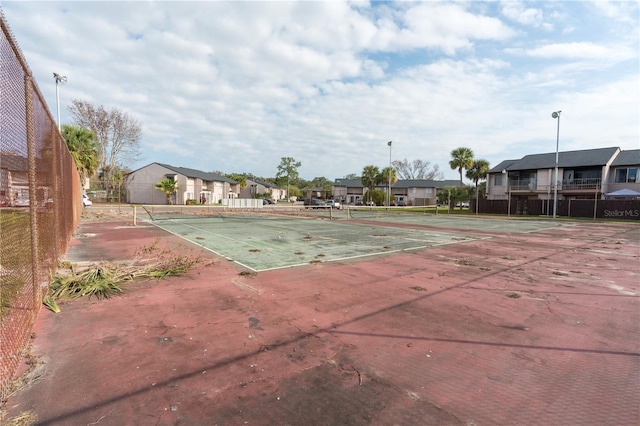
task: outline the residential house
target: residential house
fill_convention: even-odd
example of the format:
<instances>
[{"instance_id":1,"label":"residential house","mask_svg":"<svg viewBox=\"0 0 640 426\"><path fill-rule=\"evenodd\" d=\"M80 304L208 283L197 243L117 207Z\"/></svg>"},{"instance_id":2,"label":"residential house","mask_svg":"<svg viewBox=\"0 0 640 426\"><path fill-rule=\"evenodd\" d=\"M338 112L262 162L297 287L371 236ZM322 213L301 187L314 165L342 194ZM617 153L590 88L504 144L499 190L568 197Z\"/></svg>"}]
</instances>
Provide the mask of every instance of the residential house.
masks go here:
<instances>
[{"instance_id":1,"label":"residential house","mask_svg":"<svg viewBox=\"0 0 640 426\"><path fill-rule=\"evenodd\" d=\"M607 193L624 188L640 191L640 177L638 173L640 166L640 149L624 151L617 147L558 152L558 166L557 189L555 184L556 153L532 154L516 160L505 160L490 170L487 179L487 198L491 200L508 199L516 202L535 199L548 201L554 199L557 190L557 200L570 199L586 199L603 198Z\"/></svg>"},{"instance_id":2,"label":"residential house","mask_svg":"<svg viewBox=\"0 0 640 426\"><path fill-rule=\"evenodd\" d=\"M634 150L621 151L611 163L610 167L611 171L609 175L609 182L605 194L624 189L629 189L636 192L640 192L640 149Z\"/></svg>"},{"instance_id":3,"label":"residential house","mask_svg":"<svg viewBox=\"0 0 640 426\"><path fill-rule=\"evenodd\" d=\"M286 190L278 187L277 185L267 182L251 180L247 179L246 183L246 187L240 190L239 195L240 198L264 198L266 195L273 200L280 200L286 196Z\"/></svg>"},{"instance_id":4,"label":"residential house","mask_svg":"<svg viewBox=\"0 0 640 426\"><path fill-rule=\"evenodd\" d=\"M153 163L129 173L125 177L125 182L128 202L139 204L167 204L167 197L164 192L155 188L157 182L165 178L174 179L177 183L178 189L173 196L173 203L178 204L186 204L188 200L194 200L203 204L216 204L227 198L237 198L240 191L239 184L235 181L221 175L183 167L177 167L160 163Z\"/></svg>"},{"instance_id":5,"label":"residential house","mask_svg":"<svg viewBox=\"0 0 640 426\"><path fill-rule=\"evenodd\" d=\"M3 152L0 163L0 206L29 206L29 168L27 156L12 154Z\"/></svg>"},{"instance_id":6,"label":"residential house","mask_svg":"<svg viewBox=\"0 0 640 426\"><path fill-rule=\"evenodd\" d=\"M438 192L446 187L459 187L461 183L457 180L399 180L391 186L392 198L397 204L403 202L409 205L432 205L436 203ZM347 204L356 204L362 200L367 190L360 179L335 179L333 187L333 195L335 199ZM388 184L380 183L376 188L384 191L388 191Z\"/></svg>"}]
</instances>

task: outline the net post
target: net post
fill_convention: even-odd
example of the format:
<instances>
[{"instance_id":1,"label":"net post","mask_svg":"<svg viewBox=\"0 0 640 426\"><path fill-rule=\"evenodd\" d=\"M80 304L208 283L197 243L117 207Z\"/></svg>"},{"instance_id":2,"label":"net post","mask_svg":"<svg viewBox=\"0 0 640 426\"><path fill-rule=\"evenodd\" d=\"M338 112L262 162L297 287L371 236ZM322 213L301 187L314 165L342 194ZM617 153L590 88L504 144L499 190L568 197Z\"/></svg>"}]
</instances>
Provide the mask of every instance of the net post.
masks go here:
<instances>
[{"instance_id":1,"label":"net post","mask_svg":"<svg viewBox=\"0 0 640 426\"><path fill-rule=\"evenodd\" d=\"M137 224L137 207L135 204L133 207L133 226L136 226Z\"/></svg>"}]
</instances>

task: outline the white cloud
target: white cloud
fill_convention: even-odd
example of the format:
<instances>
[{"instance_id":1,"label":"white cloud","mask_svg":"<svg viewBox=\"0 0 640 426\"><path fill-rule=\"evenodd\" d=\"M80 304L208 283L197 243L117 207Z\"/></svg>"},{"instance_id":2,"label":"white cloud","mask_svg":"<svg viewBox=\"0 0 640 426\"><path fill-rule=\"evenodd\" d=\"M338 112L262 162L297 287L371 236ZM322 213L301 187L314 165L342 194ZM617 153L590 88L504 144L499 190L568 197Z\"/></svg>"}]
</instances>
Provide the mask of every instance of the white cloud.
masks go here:
<instances>
[{"instance_id":1,"label":"white cloud","mask_svg":"<svg viewBox=\"0 0 640 426\"><path fill-rule=\"evenodd\" d=\"M142 120L145 162L157 161L201 169L273 176L281 157L290 156L302 161L302 177L326 176L331 179L361 171L366 164L388 164L387 140L393 140L394 158L421 158L440 165L449 178L456 178L456 172L447 170L450 150L462 145L493 162L552 149L546 143L555 136L551 110L563 109L563 138L567 146L573 143L619 145L627 148L637 146L638 72L637 51L626 37L604 33L610 18L590 14L590 24L599 19L600 26L581 27L580 13L593 13L592 7L579 2L560 2L535 9L520 4L415 2L386 3L350 2L7 2L2 6L50 107L55 108L55 87L50 73L59 72L70 80L59 92L63 108L75 97L123 109ZM575 18L569 25L576 29L569 36L545 30L542 37L533 30L558 23L561 16ZM592 116L599 105L603 107L599 117ZM509 26L500 19L509 15ZM630 26L638 30L638 19Z\"/></svg>"},{"instance_id":2,"label":"white cloud","mask_svg":"<svg viewBox=\"0 0 640 426\"><path fill-rule=\"evenodd\" d=\"M525 53L530 56L548 59L592 59L612 61L624 61L636 57L637 53L625 46L616 46L610 47L588 42L573 42L569 43L555 43L546 45L528 50Z\"/></svg>"},{"instance_id":3,"label":"white cloud","mask_svg":"<svg viewBox=\"0 0 640 426\"><path fill-rule=\"evenodd\" d=\"M628 23L633 23L637 22L638 10L638 5L637 1L614 1L600 0L598 1L590 2L590 6L597 10L597 13L621 22ZM636 19L633 19L635 15Z\"/></svg>"},{"instance_id":4,"label":"white cloud","mask_svg":"<svg viewBox=\"0 0 640 426\"><path fill-rule=\"evenodd\" d=\"M502 3L502 15L520 24L535 27L540 27L545 25L544 20L544 15L542 9L530 8L525 7L524 3L519 1L506 1Z\"/></svg>"}]
</instances>

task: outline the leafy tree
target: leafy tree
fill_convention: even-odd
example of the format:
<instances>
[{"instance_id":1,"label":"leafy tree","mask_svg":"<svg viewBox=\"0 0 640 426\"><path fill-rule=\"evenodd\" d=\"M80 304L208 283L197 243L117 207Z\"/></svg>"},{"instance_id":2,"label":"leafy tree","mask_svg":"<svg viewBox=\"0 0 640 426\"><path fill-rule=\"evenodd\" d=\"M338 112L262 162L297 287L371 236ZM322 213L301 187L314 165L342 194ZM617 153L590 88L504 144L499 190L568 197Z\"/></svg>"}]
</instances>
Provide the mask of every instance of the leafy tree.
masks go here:
<instances>
[{"instance_id":1,"label":"leafy tree","mask_svg":"<svg viewBox=\"0 0 640 426\"><path fill-rule=\"evenodd\" d=\"M247 184L247 177L245 174L235 173L227 173L225 176L235 181L240 185L241 189L242 189L246 188Z\"/></svg>"},{"instance_id":2,"label":"leafy tree","mask_svg":"<svg viewBox=\"0 0 640 426\"><path fill-rule=\"evenodd\" d=\"M303 193L298 187L294 185L290 185L289 188L290 194L287 195L290 197L300 197L304 194Z\"/></svg>"},{"instance_id":3,"label":"leafy tree","mask_svg":"<svg viewBox=\"0 0 640 426\"><path fill-rule=\"evenodd\" d=\"M453 210L456 205L460 202L469 200L469 188L473 187L446 187L437 193L437 199L439 204L445 204L449 203L449 211Z\"/></svg>"},{"instance_id":4,"label":"leafy tree","mask_svg":"<svg viewBox=\"0 0 640 426\"><path fill-rule=\"evenodd\" d=\"M172 195L178 188L178 184L174 179L166 178L161 180L156 183L155 188L162 191L166 194L167 198L167 202L169 205L173 204Z\"/></svg>"},{"instance_id":5,"label":"leafy tree","mask_svg":"<svg viewBox=\"0 0 640 426\"><path fill-rule=\"evenodd\" d=\"M368 188L368 191L372 192L375 187L380 181L381 174L378 166L368 165L363 168L362 174L361 181L364 187Z\"/></svg>"},{"instance_id":6,"label":"leafy tree","mask_svg":"<svg viewBox=\"0 0 640 426\"><path fill-rule=\"evenodd\" d=\"M379 189L375 189L371 191L369 191L366 193L364 198L366 203L368 201L372 201L377 205L384 205L387 201L387 192L384 191Z\"/></svg>"},{"instance_id":7,"label":"leafy tree","mask_svg":"<svg viewBox=\"0 0 640 426\"><path fill-rule=\"evenodd\" d=\"M120 200L121 194L121 186L124 180L125 171L121 168L117 166L111 167L107 166L99 171L98 177L100 180L103 187L107 192L107 198L116 199Z\"/></svg>"},{"instance_id":8,"label":"leafy tree","mask_svg":"<svg viewBox=\"0 0 640 426\"><path fill-rule=\"evenodd\" d=\"M139 121L125 112L117 108L107 109L102 105L95 105L88 101L74 99L68 110L75 124L88 129L95 133L98 151L98 169L102 169L105 176L123 166L136 161L140 158L141 125ZM107 181L113 180L107 176Z\"/></svg>"},{"instance_id":9,"label":"leafy tree","mask_svg":"<svg viewBox=\"0 0 640 426\"><path fill-rule=\"evenodd\" d=\"M463 185L462 170L465 169L469 169L473 164L473 159L474 155L472 149L464 147L460 147L451 151L451 156L452 158L449 163L452 170L458 169L460 176L460 184Z\"/></svg>"},{"instance_id":10,"label":"leafy tree","mask_svg":"<svg viewBox=\"0 0 640 426\"><path fill-rule=\"evenodd\" d=\"M399 178L405 180L444 180L444 173L440 171L438 165L431 166L430 162L420 159L416 159L410 162L405 158L404 160L396 160L392 161L392 165L396 170Z\"/></svg>"},{"instance_id":11,"label":"leafy tree","mask_svg":"<svg viewBox=\"0 0 640 426\"><path fill-rule=\"evenodd\" d=\"M478 196L481 198L486 198L487 194L487 183L485 180L484 182L480 182L478 186Z\"/></svg>"},{"instance_id":12,"label":"leafy tree","mask_svg":"<svg viewBox=\"0 0 640 426\"><path fill-rule=\"evenodd\" d=\"M316 177L311 181L307 183L309 184L303 188L308 189L318 189L323 192L325 197L329 197L332 193L333 183L328 179L324 177Z\"/></svg>"},{"instance_id":13,"label":"leafy tree","mask_svg":"<svg viewBox=\"0 0 640 426\"><path fill-rule=\"evenodd\" d=\"M343 178L345 179L354 180L361 179L359 178L361 177L354 173L350 173L352 174L348 174Z\"/></svg>"},{"instance_id":14,"label":"leafy tree","mask_svg":"<svg viewBox=\"0 0 640 426\"><path fill-rule=\"evenodd\" d=\"M289 197L290 185L293 180L297 180L299 176L298 169L302 164L298 161L291 157L282 157L280 163L277 168L276 178L279 179L287 178L287 197Z\"/></svg>"},{"instance_id":15,"label":"leafy tree","mask_svg":"<svg viewBox=\"0 0 640 426\"><path fill-rule=\"evenodd\" d=\"M61 126L61 132L80 175L82 181L91 176L97 171L98 165L98 156L96 138L94 133L88 129L79 126L65 125Z\"/></svg>"}]
</instances>

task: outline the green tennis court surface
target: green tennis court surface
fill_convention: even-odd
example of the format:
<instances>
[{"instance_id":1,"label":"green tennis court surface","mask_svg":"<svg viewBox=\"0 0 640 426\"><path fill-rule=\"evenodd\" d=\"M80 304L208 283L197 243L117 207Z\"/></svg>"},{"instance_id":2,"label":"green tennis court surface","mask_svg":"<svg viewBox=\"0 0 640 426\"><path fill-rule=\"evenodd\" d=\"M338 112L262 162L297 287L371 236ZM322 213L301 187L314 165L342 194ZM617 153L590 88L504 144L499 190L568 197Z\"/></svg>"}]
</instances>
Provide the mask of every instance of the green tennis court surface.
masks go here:
<instances>
[{"instance_id":1,"label":"green tennis court surface","mask_svg":"<svg viewBox=\"0 0 640 426\"><path fill-rule=\"evenodd\" d=\"M369 211L365 209L354 209L349 211L348 217L354 219L413 225L420 225L434 227L442 227L466 230L497 231L501 232L520 233L536 232L563 226L556 222L552 222L548 220L537 220L499 219L470 216L462 216L443 214L438 215L414 213L393 212L389 213L384 211ZM333 218L347 218L347 211L333 212Z\"/></svg>"},{"instance_id":2,"label":"green tennis court surface","mask_svg":"<svg viewBox=\"0 0 640 426\"><path fill-rule=\"evenodd\" d=\"M155 225L255 271L262 271L296 266L311 263L350 259L396 252L414 250L439 245L465 242L481 238L476 236L433 231L359 224L354 221L345 221L298 217L243 214L239 217L208 217L184 219L168 219L154 221Z\"/></svg>"}]
</instances>

